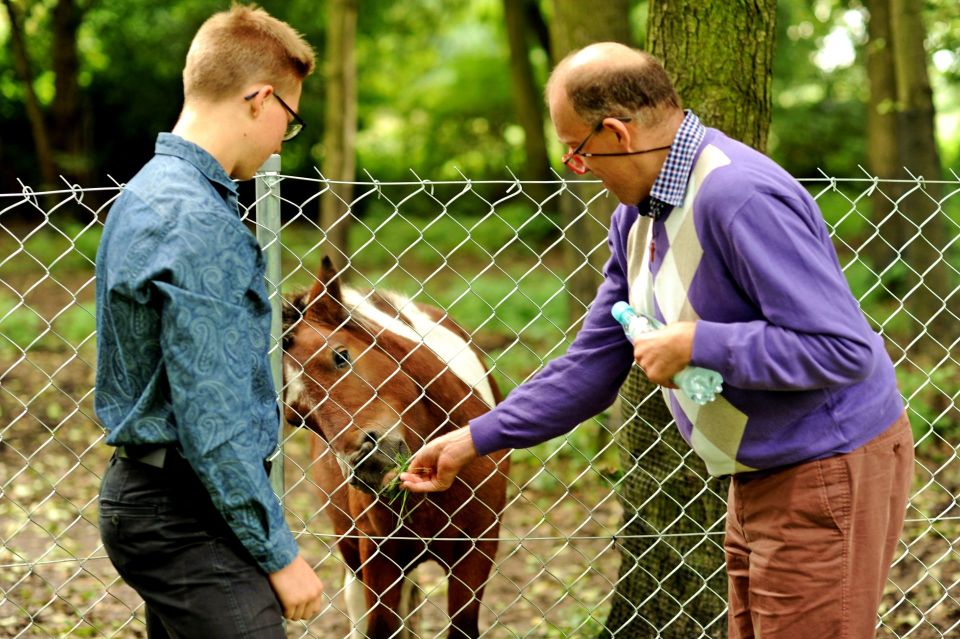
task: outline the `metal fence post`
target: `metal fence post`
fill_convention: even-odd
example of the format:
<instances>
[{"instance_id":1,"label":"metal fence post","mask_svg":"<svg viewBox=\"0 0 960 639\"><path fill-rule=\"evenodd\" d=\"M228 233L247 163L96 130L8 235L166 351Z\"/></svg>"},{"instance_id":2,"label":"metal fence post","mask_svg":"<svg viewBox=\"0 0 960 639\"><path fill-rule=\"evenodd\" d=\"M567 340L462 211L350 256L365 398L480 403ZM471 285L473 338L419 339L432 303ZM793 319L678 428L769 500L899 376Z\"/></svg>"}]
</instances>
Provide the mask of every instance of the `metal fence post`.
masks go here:
<instances>
[{"instance_id":1,"label":"metal fence post","mask_svg":"<svg viewBox=\"0 0 960 639\"><path fill-rule=\"evenodd\" d=\"M273 153L259 169L255 177L255 204L256 237L263 250L266 263L266 285L272 308L270 364L275 388L279 390L282 386L282 351L280 347L282 336L282 321L281 300L279 283L281 276L281 247L279 242L281 221L280 214L280 180L281 156ZM284 492L283 420L281 411L281 421L278 437L281 447L271 456L272 464L270 475L271 484L276 494L282 499Z\"/></svg>"}]
</instances>

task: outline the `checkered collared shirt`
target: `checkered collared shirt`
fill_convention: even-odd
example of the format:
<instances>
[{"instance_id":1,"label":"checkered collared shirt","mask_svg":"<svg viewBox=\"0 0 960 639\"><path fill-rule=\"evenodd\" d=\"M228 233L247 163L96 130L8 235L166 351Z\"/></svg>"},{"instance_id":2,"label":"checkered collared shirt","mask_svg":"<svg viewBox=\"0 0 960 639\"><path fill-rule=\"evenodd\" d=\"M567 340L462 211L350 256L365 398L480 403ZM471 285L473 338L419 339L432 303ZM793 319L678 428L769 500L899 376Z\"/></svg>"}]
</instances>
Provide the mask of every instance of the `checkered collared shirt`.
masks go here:
<instances>
[{"instance_id":1,"label":"checkered collared shirt","mask_svg":"<svg viewBox=\"0 0 960 639\"><path fill-rule=\"evenodd\" d=\"M695 114L689 110L685 110L686 115L678 131L659 175L653 185L650 196L649 209L643 206L639 207L641 213L657 219L668 208L682 205L690 174L692 170L695 156L705 135L706 129Z\"/></svg>"}]
</instances>

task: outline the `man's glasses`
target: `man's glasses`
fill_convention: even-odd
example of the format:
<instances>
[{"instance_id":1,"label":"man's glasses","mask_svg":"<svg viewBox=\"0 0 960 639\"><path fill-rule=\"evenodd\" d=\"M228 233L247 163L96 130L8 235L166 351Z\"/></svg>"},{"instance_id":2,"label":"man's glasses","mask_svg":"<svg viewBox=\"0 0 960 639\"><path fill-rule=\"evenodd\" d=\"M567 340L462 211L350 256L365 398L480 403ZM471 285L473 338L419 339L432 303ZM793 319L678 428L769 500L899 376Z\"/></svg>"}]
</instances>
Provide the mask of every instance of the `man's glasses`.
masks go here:
<instances>
[{"instance_id":1,"label":"man's glasses","mask_svg":"<svg viewBox=\"0 0 960 639\"><path fill-rule=\"evenodd\" d=\"M667 145L644 150L623 152L597 153L582 152L582 150L589 140L597 133L603 130L603 120L601 120L591 131L576 148L563 156L562 161L570 170L579 175L583 175L589 170L583 161L583 158L594 157L610 157L636 155L648 153L670 149L672 145ZM616 119L624 123L630 122L633 118L623 117L617 117Z\"/></svg>"},{"instance_id":2,"label":"man's glasses","mask_svg":"<svg viewBox=\"0 0 960 639\"><path fill-rule=\"evenodd\" d=\"M289 121L283 136L282 141L289 141L298 135L305 127L305 123L299 115L283 101L281 97L274 91L273 95L284 109L288 112L293 119ZM252 99L258 94L260 89L244 97L244 100L248 101Z\"/></svg>"}]
</instances>

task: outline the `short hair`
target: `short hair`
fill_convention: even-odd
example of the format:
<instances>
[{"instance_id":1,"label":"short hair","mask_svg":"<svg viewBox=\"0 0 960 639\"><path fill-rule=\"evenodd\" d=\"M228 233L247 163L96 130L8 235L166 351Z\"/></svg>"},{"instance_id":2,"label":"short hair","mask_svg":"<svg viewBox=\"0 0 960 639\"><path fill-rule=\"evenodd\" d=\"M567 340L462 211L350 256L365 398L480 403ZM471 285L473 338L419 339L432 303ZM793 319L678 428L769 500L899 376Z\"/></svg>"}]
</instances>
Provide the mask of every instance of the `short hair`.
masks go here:
<instances>
[{"instance_id":1,"label":"short hair","mask_svg":"<svg viewBox=\"0 0 960 639\"><path fill-rule=\"evenodd\" d=\"M573 51L558 64L550 80L552 84L558 77L574 110L583 120L592 124L606 117L635 117L650 125L658 121L666 108L681 109L681 102L673 84L659 60L646 52L617 45L627 55L611 55L601 61L594 61L581 65L574 65L570 63L582 50Z\"/></svg>"},{"instance_id":2,"label":"short hair","mask_svg":"<svg viewBox=\"0 0 960 639\"><path fill-rule=\"evenodd\" d=\"M316 57L312 48L295 29L256 6L234 4L228 11L218 12L206 20L195 35L187 55L183 73L184 99L219 100L249 84L256 82L275 84L291 90L296 82L300 82L313 71Z\"/></svg>"}]
</instances>

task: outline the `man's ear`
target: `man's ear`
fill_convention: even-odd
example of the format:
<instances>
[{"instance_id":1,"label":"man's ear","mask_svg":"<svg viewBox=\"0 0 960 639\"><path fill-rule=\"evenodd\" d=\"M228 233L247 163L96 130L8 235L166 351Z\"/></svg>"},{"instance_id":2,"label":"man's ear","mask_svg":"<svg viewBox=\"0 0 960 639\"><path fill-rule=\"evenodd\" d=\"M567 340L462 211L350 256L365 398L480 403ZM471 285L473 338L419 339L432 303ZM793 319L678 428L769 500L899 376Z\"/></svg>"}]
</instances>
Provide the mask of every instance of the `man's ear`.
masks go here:
<instances>
[{"instance_id":1,"label":"man's ear","mask_svg":"<svg viewBox=\"0 0 960 639\"><path fill-rule=\"evenodd\" d=\"M274 90L273 85L265 85L260 88L255 96L249 100L251 111L251 113L256 119L264 108L264 103L267 98L273 94Z\"/></svg>"},{"instance_id":2,"label":"man's ear","mask_svg":"<svg viewBox=\"0 0 960 639\"><path fill-rule=\"evenodd\" d=\"M616 118L608 117L603 120L602 126L612 132L616 137L618 144L625 149L629 149L631 137L629 128L626 123Z\"/></svg>"}]
</instances>

